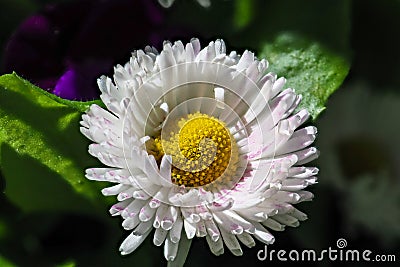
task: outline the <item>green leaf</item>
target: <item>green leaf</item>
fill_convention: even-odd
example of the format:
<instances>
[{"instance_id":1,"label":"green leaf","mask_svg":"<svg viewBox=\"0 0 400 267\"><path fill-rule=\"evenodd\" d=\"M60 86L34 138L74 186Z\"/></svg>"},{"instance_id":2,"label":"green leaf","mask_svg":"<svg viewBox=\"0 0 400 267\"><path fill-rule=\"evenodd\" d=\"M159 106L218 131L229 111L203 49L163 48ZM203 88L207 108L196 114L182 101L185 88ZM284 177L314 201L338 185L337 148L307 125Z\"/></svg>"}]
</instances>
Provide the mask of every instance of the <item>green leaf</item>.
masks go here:
<instances>
[{"instance_id":1,"label":"green leaf","mask_svg":"<svg viewBox=\"0 0 400 267\"><path fill-rule=\"evenodd\" d=\"M235 10L234 17L233 21L235 26L237 29L241 29L249 25L249 24L254 17L255 9L256 7L255 3L256 4L255 0L250 0L246 1L240 0L236 0L235 3Z\"/></svg>"},{"instance_id":2,"label":"green leaf","mask_svg":"<svg viewBox=\"0 0 400 267\"><path fill-rule=\"evenodd\" d=\"M25 211L52 210L72 210L93 209L88 203L88 199L94 204L104 204L104 198L100 197L99 189L100 183L90 183L84 176L84 170L91 166L98 166L98 162L88 154L87 150L89 142L79 131L79 122L81 118L81 112L89 107L89 103L70 102L52 95L33 85L14 74L0 76L0 168L6 182L5 194L13 204Z\"/></svg>"},{"instance_id":3,"label":"green leaf","mask_svg":"<svg viewBox=\"0 0 400 267\"><path fill-rule=\"evenodd\" d=\"M33 87L40 90L39 91L39 92L55 102L56 102L69 107L72 109L82 113L89 109L89 108L92 104L96 104L100 106L105 107L104 103L100 100L84 101L86 102L78 101L73 101L61 98L53 94L43 90L35 86ZM31 84L27 81L20 78L27 86L34 86Z\"/></svg>"},{"instance_id":4,"label":"green leaf","mask_svg":"<svg viewBox=\"0 0 400 267\"><path fill-rule=\"evenodd\" d=\"M15 267L18 266L12 263L7 259L5 258L0 254L0 266L5 267Z\"/></svg>"},{"instance_id":5,"label":"green leaf","mask_svg":"<svg viewBox=\"0 0 400 267\"><path fill-rule=\"evenodd\" d=\"M66 262L58 265L55 267L75 267L76 265L74 261L68 261Z\"/></svg>"},{"instance_id":6,"label":"green leaf","mask_svg":"<svg viewBox=\"0 0 400 267\"><path fill-rule=\"evenodd\" d=\"M310 113L314 120L325 108L325 104L329 96L341 85L349 70L349 62L343 57L331 51L316 41L311 41L292 33L285 33L280 35L272 42L265 44L261 53L261 57L265 57L270 63L269 71L275 72L280 76L284 76L287 80L286 86L295 89L297 93L303 96L300 108L306 108Z\"/></svg>"}]
</instances>

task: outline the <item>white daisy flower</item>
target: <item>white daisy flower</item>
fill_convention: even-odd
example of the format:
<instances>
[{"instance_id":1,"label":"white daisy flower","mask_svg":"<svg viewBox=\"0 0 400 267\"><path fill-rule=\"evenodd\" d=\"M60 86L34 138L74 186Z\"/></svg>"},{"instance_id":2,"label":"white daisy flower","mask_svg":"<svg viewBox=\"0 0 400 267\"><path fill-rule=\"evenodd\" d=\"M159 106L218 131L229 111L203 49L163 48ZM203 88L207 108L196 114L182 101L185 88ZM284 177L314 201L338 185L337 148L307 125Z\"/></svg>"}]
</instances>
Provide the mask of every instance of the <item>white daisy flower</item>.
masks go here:
<instances>
[{"instance_id":1,"label":"white daisy flower","mask_svg":"<svg viewBox=\"0 0 400 267\"><path fill-rule=\"evenodd\" d=\"M161 5L165 8L169 8L175 1L176 0L158 0L158 1L160 4ZM197 0L198 3L202 6L206 8L210 6L211 5L211 1L209 0Z\"/></svg>"},{"instance_id":2,"label":"white daisy flower","mask_svg":"<svg viewBox=\"0 0 400 267\"><path fill-rule=\"evenodd\" d=\"M91 180L112 182L117 185L103 189L104 196L117 195L118 203L111 207L110 212L113 216L120 215L124 219L121 225L132 233L120 245L121 254L128 254L134 251L154 229L153 240L156 246L164 245L164 255L168 261L177 266L184 264L193 237L205 237L212 253L219 255L224 253L224 245L236 256L242 255L241 243L249 248L255 245L254 238L266 244L274 243L274 237L269 230L282 231L286 226L295 227L308 217L292 205L312 198L314 194L303 190L309 185L316 183L317 168L300 166L318 157L317 148L310 147L316 136L317 129L311 126L296 130L310 116L305 109L294 112L302 98L291 89L283 89L286 80L266 71L269 63L265 60L259 60L248 50L241 55L234 52L227 53L224 41L218 40L201 49L199 41L194 39L185 46L179 41L172 44L166 41L161 53L150 47L135 51L127 64L115 67L114 82L109 78L101 77L98 81L102 99L109 112L94 104L83 117L81 132L94 143L89 146L89 153L97 158L108 167L87 169L86 177Z\"/></svg>"}]
</instances>

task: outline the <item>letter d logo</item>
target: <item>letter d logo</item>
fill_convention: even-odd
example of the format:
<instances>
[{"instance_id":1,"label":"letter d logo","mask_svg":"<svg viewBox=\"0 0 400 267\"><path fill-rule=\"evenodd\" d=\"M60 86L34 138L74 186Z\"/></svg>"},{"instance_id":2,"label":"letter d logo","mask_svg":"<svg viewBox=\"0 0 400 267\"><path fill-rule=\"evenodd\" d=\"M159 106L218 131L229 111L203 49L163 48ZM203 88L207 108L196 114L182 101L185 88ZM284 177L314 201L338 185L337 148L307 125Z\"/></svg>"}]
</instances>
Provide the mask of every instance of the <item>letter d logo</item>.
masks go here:
<instances>
[{"instance_id":1,"label":"letter d logo","mask_svg":"<svg viewBox=\"0 0 400 267\"><path fill-rule=\"evenodd\" d=\"M264 248L264 250L262 249L258 251L257 256L258 260L263 261L265 261L267 258L267 245L265 245ZM261 254L265 253L264 254L264 255Z\"/></svg>"}]
</instances>

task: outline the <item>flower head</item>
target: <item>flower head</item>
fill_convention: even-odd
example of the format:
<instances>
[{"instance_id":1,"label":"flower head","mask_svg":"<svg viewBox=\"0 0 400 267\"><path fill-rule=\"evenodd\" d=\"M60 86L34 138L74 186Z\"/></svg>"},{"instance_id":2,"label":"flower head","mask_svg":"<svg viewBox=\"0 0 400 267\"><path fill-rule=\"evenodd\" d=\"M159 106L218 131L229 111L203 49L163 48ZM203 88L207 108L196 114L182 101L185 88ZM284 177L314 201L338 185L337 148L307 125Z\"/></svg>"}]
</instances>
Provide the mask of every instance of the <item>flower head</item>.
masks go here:
<instances>
[{"instance_id":1,"label":"flower head","mask_svg":"<svg viewBox=\"0 0 400 267\"><path fill-rule=\"evenodd\" d=\"M271 73L265 74L268 64L266 60L258 60L253 53L246 51L241 55L234 52L227 53L223 40L214 41L202 49L198 40L194 39L186 45L179 41L172 44L166 41L160 54L153 48L135 51L127 64L115 68L114 81L104 76L98 80L102 99L108 111L94 104L83 117L81 132L95 143L89 146L89 152L100 160L108 168L91 168L86 171L86 177L91 180L108 181L117 184L102 190L103 195L117 195L118 203L111 207L110 214L122 216L124 229L133 231L120 246L121 254L128 254L135 250L154 228L153 242L158 246L164 244L164 253L167 261L184 262L190 241L196 236L205 238L213 254L218 255L224 253L224 244L235 255L242 255L241 243L249 247L255 246L254 238L266 244L274 243L274 237L269 230L282 231L286 225L294 227L307 218L305 214L295 208L293 204L312 199L313 194L303 190L309 185L316 183L317 168L300 166L318 157L318 151L313 147L307 148L316 138L316 128L311 126L296 130L309 116L307 111L303 109L294 113L301 99L292 89L283 89L286 80Z\"/></svg>"}]
</instances>

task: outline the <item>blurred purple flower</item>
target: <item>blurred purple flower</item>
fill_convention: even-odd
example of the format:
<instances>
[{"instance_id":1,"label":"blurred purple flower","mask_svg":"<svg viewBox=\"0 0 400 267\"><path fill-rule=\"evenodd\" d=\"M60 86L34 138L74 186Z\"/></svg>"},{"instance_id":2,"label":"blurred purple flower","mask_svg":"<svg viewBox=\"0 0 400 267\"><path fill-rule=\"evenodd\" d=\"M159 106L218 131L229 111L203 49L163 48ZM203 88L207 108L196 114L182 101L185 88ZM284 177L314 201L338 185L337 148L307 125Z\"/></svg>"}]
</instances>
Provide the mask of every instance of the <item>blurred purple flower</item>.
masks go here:
<instances>
[{"instance_id":1,"label":"blurred purple flower","mask_svg":"<svg viewBox=\"0 0 400 267\"><path fill-rule=\"evenodd\" d=\"M42 88L64 98L74 100L89 100L98 98L99 92L96 85L96 79L103 74L112 74L112 66L119 62L124 62L133 50L148 45L159 47L164 39L172 39L181 38L180 33L184 32L166 26L166 11L159 6L157 1L141 0L78 0L61 4L47 6L44 10L24 20L8 41L3 59L3 72L15 72Z\"/></svg>"}]
</instances>

